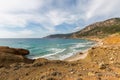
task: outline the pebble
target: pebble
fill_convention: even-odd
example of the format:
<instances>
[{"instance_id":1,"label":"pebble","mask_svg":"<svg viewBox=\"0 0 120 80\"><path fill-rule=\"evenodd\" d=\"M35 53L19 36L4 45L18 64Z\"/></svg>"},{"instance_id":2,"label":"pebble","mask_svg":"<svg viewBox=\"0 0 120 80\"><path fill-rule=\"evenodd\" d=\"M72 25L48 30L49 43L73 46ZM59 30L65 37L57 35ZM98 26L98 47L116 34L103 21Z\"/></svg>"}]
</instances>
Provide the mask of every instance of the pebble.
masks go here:
<instances>
[{"instance_id":1,"label":"pebble","mask_svg":"<svg viewBox=\"0 0 120 80\"><path fill-rule=\"evenodd\" d=\"M84 53L81 52L78 54L82 55Z\"/></svg>"},{"instance_id":2,"label":"pebble","mask_svg":"<svg viewBox=\"0 0 120 80\"><path fill-rule=\"evenodd\" d=\"M49 75L54 76L61 76L63 74L60 72L53 72Z\"/></svg>"},{"instance_id":3,"label":"pebble","mask_svg":"<svg viewBox=\"0 0 120 80\"><path fill-rule=\"evenodd\" d=\"M82 78L78 78L77 80L84 80Z\"/></svg>"},{"instance_id":4,"label":"pebble","mask_svg":"<svg viewBox=\"0 0 120 80\"><path fill-rule=\"evenodd\" d=\"M108 64L104 64L103 62L99 64L99 69L106 69L107 65Z\"/></svg>"},{"instance_id":5,"label":"pebble","mask_svg":"<svg viewBox=\"0 0 120 80\"><path fill-rule=\"evenodd\" d=\"M94 76L95 74L91 72L88 72L88 76Z\"/></svg>"},{"instance_id":6,"label":"pebble","mask_svg":"<svg viewBox=\"0 0 120 80\"><path fill-rule=\"evenodd\" d=\"M111 58L109 59L112 61L115 59Z\"/></svg>"},{"instance_id":7,"label":"pebble","mask_svg":"<svg viewBox=\"0 0 120 80\"><path fill-rule=\"evenodd\" d=\"M46 79L47 80L57 80L51 77Z\"/></svg>"},{"instance_id":8,"label":"pebble","mask_svg":"<svg viewBox=\"0 0 120 80\"><path fill-rule=\"evenodd\" d=\"M82 76L82 74L78 74L78 76Z\"/></svg>"},{"instance_id":9,"label":"pebble","mask_svg":"<svg viewBox=\"0 0 120 80\"><path fill-rule=\"evenodd\" d=\"M103 80L100 78L100 77L96 79L98 80Z\"/></svg>"}]
</instances>

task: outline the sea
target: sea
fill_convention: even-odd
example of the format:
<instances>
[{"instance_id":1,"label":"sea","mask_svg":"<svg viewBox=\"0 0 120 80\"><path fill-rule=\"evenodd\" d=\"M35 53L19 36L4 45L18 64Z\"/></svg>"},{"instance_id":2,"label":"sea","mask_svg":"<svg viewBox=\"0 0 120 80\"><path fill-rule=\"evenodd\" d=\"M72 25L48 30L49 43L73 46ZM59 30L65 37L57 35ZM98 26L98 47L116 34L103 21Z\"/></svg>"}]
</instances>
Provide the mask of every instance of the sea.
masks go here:
<instances>
[{"instance_id":1,"label":"sea","mask_svg":"<svg viewBox=\"0 0 120 80\"><path fill-rule=\"evenodd\" d=\"M30 51L30 54L25 57L27 57L31 59L44 58L52 60L64 60L64 59L69 57L79 52L85 51L86 50L95 44L95 42L87 40L81 39L57 39L59 38L54 39L40 38L13 38L5 39L7 38L3 39L4 38L0 39L0 46L7 46L15 48L22 48L26 49Z\"/></svg>"}]
</instances>

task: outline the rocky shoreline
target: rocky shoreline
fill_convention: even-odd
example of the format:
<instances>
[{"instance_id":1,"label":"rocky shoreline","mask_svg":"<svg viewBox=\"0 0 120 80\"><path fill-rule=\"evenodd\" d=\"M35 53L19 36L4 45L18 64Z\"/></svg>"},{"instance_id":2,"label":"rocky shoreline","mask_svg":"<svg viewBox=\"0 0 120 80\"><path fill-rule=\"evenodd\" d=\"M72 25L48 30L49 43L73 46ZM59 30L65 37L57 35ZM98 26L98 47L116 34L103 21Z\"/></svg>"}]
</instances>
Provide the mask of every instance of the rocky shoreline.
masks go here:
<instances>
[{"instance_id":1,"label":"rocky shoreline","mask_svg":"<svg viewBox=\"0 0 120 80\"><path fill-rule=\"evenodd\" d=\"M28 51L24 49L18 49L6 47L0 47L0 80L120 80L120 43L120 37L115 35L114 35L112 36L111 36L102 40L102 42L100 41L99 45L97 45L88 50L88 52L87 56L83 59L76 60L70 61L51 60L44 59L42 58L33 60L29 59L28 59L24 56L29 54L29 51ZM109 38L109 42L108 40ZM78 55L77 57L79 57ZM75 56L74 58L76 58Z\"/></svg>"}]
</instances>

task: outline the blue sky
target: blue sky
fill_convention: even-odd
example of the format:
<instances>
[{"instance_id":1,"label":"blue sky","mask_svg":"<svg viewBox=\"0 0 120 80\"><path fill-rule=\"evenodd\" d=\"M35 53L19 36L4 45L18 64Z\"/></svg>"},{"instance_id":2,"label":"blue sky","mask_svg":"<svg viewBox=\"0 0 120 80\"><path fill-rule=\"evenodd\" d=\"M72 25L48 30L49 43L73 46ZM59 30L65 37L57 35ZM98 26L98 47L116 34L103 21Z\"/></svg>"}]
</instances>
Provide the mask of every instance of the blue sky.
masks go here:
<instances>
[{"instance_id":1,"label":"blue sky","mask_svg":"<svg viewBox=\"0 0 120 80\"><path fill-rule=\"evenodd\" d=\"M65 33L69 33L77 31L83 28L87 25L92 24L92 23L104 20L115 17L119 17L120 15L120 0L0 0L0 38L38 38L46 36L52 34Z\"/></svg>"}]
</instances>

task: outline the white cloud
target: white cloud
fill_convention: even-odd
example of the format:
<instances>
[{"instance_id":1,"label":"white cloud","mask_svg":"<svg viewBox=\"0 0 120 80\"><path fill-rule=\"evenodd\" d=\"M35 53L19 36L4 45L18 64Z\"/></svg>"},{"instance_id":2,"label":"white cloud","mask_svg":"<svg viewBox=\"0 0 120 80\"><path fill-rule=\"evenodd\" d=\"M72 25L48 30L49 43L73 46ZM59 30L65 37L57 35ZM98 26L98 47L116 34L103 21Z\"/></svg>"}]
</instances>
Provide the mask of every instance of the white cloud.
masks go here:
<instances>
[{"instance_id":1,"label":"white cloud","mask_svg":"<svg viewBox=\"0 0 120 80\"><path fill-rule=\"evenodd\" d=\"M47 12L48 19L50 19L50 20L53 25L57 25L64 22L65 21L65 17L62 13L64 12L60 13L60 11L54 10L51 11L50 10L48 14Z\"/></svg>"},{"instance_id":2,"label":"white cloud","mask_svg":"<svg viewBox=\"0 0 120 80\"><path fill-rule=\"evenodd\" d=\"M26 23L27 25L27 20L28 20L26 16L24 15L8 14L4 14L6 13L2 14L0 12L0 27L25 27ZM28 16L28 18L29 18L29 17Z\"/></svg>"},{"instance_id":3,"label":"white cloud","mask_svg":"<svg viewBox=\"0 0 120 80\"><path fill-rule=\"evenodd\" d=\"M88 8L88 10L86 12L86 18L88 19L93 18L97 16L98 17L100 16L105 17L103 16L107 17L111 16L111 17L115 15L117 14L115 13L120 13L119 4L120 4L120 0L92 0L89 5Z\"/></svg>"},{"instance_id":4,"label":"white cloud","mask_svg":"<svg viewBox=\"0 0 120 80\"><path fill-rule=\"evenodd\" d=\"M74 28L76 29L72 30L75 32L80 30L81 28L82 27L78 26Z\"/></svg>"},{"instance_id":5,"label":"white cloud","mask_svg":"<svg viewBox=\"0 0 120 80\"><path fill-rule=\"evenodd\" d=\"M31 10L36 10L42 5L42 1L44 0L0 0L0 12L5 12L3 13L11 12L15 12L19 11L17 12L22 11L26 11L24 12Z\"/></svg>"},{"instance_id":6,"label":"white cloud","mask_svg":"<svg viewBox=\"0 0 120 80\"><path fill-rule=\"evenodd\" d=\"M33 18L36 13L42 5L43 4L43 0L0 0L0 27L25 27L28 22L29 21Z\"/></svg>"},{"instance_id":7,"label":"white cloud","mask_svg":"<svg viewBox=\"0 0 120 80\"><path fill-rule=\"evenodd\" d=\"M18 35L17 33L16 37L19 36L26 37L30 37L33 33L34 35L34 32L30 30L21 30L23 31L18 31Z\"/></svg>"},{"instance_id":8,"label":"white cloud","mask_svg":"<svg viewBox=\"0 0 120 80\"><path fill-rule=\"evenodd\" d=\"M26 38L31 37L32 34L34 34L34 32L30 30L26 30L18 31L13 31L15 32L11 31L2 29L0 29L0 37L3 38Z\"/></svg>"}]
</instances>

